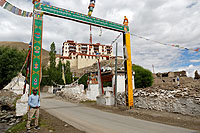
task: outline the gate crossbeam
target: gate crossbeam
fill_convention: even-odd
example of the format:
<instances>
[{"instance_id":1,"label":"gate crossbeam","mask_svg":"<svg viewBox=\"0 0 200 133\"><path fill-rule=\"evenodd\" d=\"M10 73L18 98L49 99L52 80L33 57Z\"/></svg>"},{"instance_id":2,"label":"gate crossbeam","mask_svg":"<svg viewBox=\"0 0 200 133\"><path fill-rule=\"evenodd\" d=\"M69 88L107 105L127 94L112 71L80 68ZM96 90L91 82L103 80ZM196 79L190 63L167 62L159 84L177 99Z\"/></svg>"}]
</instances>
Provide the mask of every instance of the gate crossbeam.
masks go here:
<instances>
[{"instance_id":1,"label":"gate crossbeam","mask_svg":"<svg viewBox=\"0 0 200 133\"><path fill-rule=\"evenodd\" d=\"M35 4L35 10L41 12L45 13L44 14L57 17L67 19L78 22L91 25L98 27L102 27L103 28L120 32L125 32L125 28L129 30L129 27L124 25L109 21L94 17L89 16L84 14L72 11L64 9L49 5L37 2Z\"/></svg>"}]
</instances>

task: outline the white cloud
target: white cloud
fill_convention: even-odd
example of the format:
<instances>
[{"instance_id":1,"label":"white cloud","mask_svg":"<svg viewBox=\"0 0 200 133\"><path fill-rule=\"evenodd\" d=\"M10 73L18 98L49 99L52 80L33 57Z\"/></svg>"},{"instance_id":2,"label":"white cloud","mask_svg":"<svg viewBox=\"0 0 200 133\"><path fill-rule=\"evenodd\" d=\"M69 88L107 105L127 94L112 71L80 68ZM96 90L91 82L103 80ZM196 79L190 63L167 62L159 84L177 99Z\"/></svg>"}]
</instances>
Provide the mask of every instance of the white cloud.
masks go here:
<instances>
[{"instance_id":1,"label":"white cloud","mask_svg":"<svg viewBox=\"0 0 200 133\"><path fill-rule=\"evenodd\" d=\"M107 0L96 1L96 6L93 15L105 19L113 21L121 24L125 15L129 18L131 32L133 32L146 37L166 43L171 43L190 48L195 48L199 47L200 39L199 37L200 33L200 9L199 11L200 6L199 2L194 5L190 8L185 8L195 2L197 0L155 0L113 0L115 1ZM179 49L149 42L135 37L131 37L131 43L133 63L141 65L148 69L152 70L152 64L154 64L156 72L163 71L172 71L177 70L170 64L177 61L181 55L181 51ZM44 17L43 47L48 50L52 42L56 42L57 52L61 47L63 42L68 39L80 42L89 42L89 26L70 21L48 16ZM31 37L32 19L17 16L0 7L0 41L18 41L29 42ZM87 14L89 2L89 0L46 0L53 5L63 8ZM93 27L93 43L100 42L104 44L110 44L119 34L119 33L103 29L102 37L99 37L99 28ZM31 1L27 0L7 0L10 2L20 8L28 11L32 11L33 6ZM118 40L120 47L120 55L122 55L122 37ZM193 64L195 62L191 60Z\"/></svg>"},{"instance_id":2,"label":"white cloud","mask_svg":"<svg viewBox=\"0 0 200 133\"><path fill-rule=\"evenodd\" d=\"M179 71L185 70L187 73L188 78L189 77L193 77L194 79L194 74L196 70L200 73L200 66L195 66L191 64L192 65L190 65L187 67L181 68L177 71Z\"/></svg>"},{"instance_id":3,"label":"white cloud","mask_svg":"<svg viewBox=\"0 0 200 133\"><path fill-rule=\"evenodd\" d=\"M200 62L200 60L190 60L190 62L195 63L196 63Z\"/></svg>"}]
</instances>

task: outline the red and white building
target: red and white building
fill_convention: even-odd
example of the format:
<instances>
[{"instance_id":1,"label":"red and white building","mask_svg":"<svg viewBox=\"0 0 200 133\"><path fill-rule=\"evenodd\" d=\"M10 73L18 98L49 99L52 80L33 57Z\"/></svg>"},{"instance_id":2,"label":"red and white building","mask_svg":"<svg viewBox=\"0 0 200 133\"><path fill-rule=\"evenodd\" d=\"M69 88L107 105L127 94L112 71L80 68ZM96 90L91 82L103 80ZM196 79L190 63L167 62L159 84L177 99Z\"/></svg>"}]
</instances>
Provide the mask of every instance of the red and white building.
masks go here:
<instances>
[{"instance_id":1,"label":"red and white building","mask_svg":"<svg viewBox=\"0 0 200 133\"><path fill-rule=\"evenodd\" d=\"M71 67L75 67L78 69L90 66L94 64L97 60L99 57L100 61L104 60L108 60L113 56L113 52L112 47L111 45L103 45L99 43L94 44L80 43L75 42L71 40L69 40L63 43L62 52L61 58L64 59L64 62L69 61L70 61Z\"/></svg>"}]
</instances>

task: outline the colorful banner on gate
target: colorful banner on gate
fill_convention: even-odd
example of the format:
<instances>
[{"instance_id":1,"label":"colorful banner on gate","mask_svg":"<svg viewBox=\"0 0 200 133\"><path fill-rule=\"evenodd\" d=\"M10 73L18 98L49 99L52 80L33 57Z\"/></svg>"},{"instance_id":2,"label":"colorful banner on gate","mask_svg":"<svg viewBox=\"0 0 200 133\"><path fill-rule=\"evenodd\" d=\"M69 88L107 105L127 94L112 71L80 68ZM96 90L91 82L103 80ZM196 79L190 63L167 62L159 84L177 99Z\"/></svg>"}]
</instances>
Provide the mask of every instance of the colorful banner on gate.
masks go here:
<instances>
[{"instance_id":1,"label":"colorful banner on gate","mask_svg":"<svg viewBox=\"0 0 200 133\"><path fill-rule=\"evenodd\" d=\"M17 15L25 17L32 17L32 13L30 12L24 11L14 6L10 3L5 0L0 0L0 6L9 11Z\"/></svg>"}]
</instances>

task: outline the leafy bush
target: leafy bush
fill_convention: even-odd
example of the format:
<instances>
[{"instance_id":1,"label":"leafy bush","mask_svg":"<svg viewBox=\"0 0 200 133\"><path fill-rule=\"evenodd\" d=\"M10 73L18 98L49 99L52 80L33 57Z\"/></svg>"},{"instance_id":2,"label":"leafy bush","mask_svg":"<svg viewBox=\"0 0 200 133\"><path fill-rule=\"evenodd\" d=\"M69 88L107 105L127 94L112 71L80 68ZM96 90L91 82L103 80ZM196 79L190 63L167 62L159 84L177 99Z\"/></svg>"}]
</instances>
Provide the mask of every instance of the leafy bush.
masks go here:
<instances>
[{"instance_id":1,"label":"leafy bush","mask_svg":"<svg viewBox=\"0 0 200 133\"><path fill-rule=\"evenodd\" d=\"M87 84L89 74L86 74L80 78L78 82L78 84L83 84L85 89L88 87L88 82Z\"/></svg>"},{"instance_id":2,"label":"leafy bush","mask_svg":"<svg viewBox=\"0 0 200 133\"><path fill-rule=\"evenodd\" d=\"M13 49L8 47L0 47L0 89L4 89L2 88L9 83L12 79L13 78L19 73L24 63L26 56L26 52L24 51L18 51L17 49Z\"/></svg>"},{"instance_id":3,"label":"leafy bush","mask_svg":"<svg viewBox=\"0 0 200 133\"><path fill-rule=\"evenodd\" d=\"M134 73L135 71L135 87L138 88L144 88L152 86L153 80L152 72L146 69L145 69L142 67L138 65L134 65L132 66Z\"/></svg>"}]
</instances>

